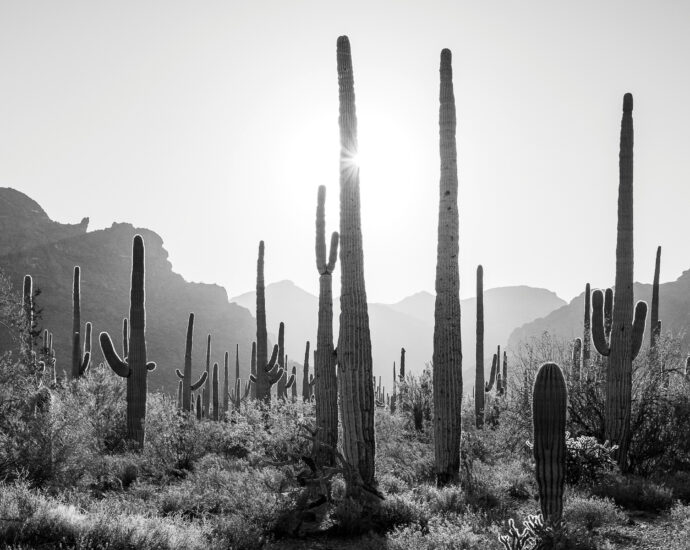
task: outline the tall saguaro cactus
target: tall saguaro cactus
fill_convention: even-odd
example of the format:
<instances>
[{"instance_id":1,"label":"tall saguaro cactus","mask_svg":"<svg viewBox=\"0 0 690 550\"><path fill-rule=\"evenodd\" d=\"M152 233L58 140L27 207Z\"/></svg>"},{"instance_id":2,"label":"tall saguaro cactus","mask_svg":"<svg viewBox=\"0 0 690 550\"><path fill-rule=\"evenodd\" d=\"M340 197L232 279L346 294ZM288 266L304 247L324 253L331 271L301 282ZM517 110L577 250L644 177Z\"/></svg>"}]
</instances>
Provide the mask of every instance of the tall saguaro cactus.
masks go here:
<instances>
[{"instance_id":1,"label":"tall saguaro cactus","mask_svg":"<svg viewBox=\"0 0 690 550\"><path fill-rule=\"evenodd\" d=\"M156 368L155 362L147 362L145 331L145 302L144 243L141 235L135 235L133 242L129 320L130 330L128 346L129 354L124 360L120 358L114 348L111 338L107 332L101 332L99 338L104 357L115 373L122 377L127 379L127 438L141 449L144 444L147 389L147 374Z\"/></svg>"},{"instance_id":2,"label":"tall saguaro cactus","mask_svg":"<svg viewBox=\"0 0 690 550\"><path fill-rule=\"evenodd\" d=\"M22 344L28 360L32 361L33 341L34 309L33 302L33 280L31 276L27 274L24 278L23 283L22 305L23 319L25 329L22 336Z\"/></svg>"},{"instance_id":3,"label":"tall saguaro cactus","mask_svg":"<svg viewBox=\"0 0 690 550\"><path fill-rule=\"evenodd\" d=\"M186 412L190 412L193 405L191 392L196 391L204 385L209 375L205 370L195 383L191 383L192 377L192 355L193 341L194 319L194 313L190 313L188 323L185 351L184 374L177 368L176 373L182 384L182 410ZM123 324L123 330L124 340L128 341L127 332L127 325L125 321Z\"/></svg>"},{"instance_id":4,"label":"tall saguaro cactus","mask_svg":"<svg viewBox=\"0 0 690 550\"><path fill-rule=\"evenodd\" d=\"M306 345L305 356L303 366L302 394L303 402L309 401L311 390L309 384L309 364L310 346L310 342L307 340Z\"/></svg>"},{"instance_id":5,"label":"tall saguaro cactus","mask_svg":"<svg viewBox=\"0 0 690 550\"><path fill-rule=\"evenodd\" d=\"M339 89L340 163L340 231L341 299L340 329L337 349L339 370L343 430L343 454L352 468L346 479L347 491L352 497L361 494L361 485L375 487L375 465L374 396L371 381L373 372L368 310L365 286L360 204L359 171L356 159L358 149L354 83L350 44L347 36L340 36L337 42L337 66Z\"/></svg>"},{"instance_id":6,"label":"tall saguaro cactus","mask_svg":"<svg viewBox=\"0 0 690 550\"><path fill-rule=\"evenodd\" d=\"M617 453L618 463L622 470L626 470L630 433L632 387L632 362L639 352L642 342L648 305L644 302L638 302L633 316L633 124L632 116L633 99L629 93L624 96L620 141L618 214L616 257L615 298L613 306L612 327L609 347L605 338L603 294L596 290L592 297L593 313L593 341L598 352L609 359L607 381L606 412L606 438L619 446Z\"/></svg>"},{"instance_id":7,"label":"tall saguaro cactus","mask_svg":"<svg viewBox=\"0 0 690 550\"><path fill-rule=\"evenodd\" d=\"M582 368L586 373L589 367L591 352L590 353L591 345L591 288L589 282L586 285L584 300L584 319L583 328L582 351ZM576 375L576 380L579 380L580 376L580 369L578 368Z\"/></svg>"},{"instance_id":8,"label":"tall saguaro cactus","mask_svg":"<svg viewBox=\"0 0 690 550\"><path fill-rule=\"evenodd\" d=\"M284 339L285 327L284 322L280 322L279 326L278 341L278 366L283 369L284 373L277 382L277 397L280 399L287 399L287 390L286 386L287 378L287 367L285 359L285 352Z\"/></svg>"},{"instance_id":9,"label":"tall saguaro cactus","mask_svg":"<svg viewBox=\"0 0 690 550\"><path fill-rule=\"evenodd\" d=\"M661 328L659 317L659 288L660 270L661 246L658 246L656 254L655 266L652 295L651 314L650 349L655 349L658 337L660 336Z\"/></svg>"},{"instance_id":10,"label":"tall saguaro cactus","mask_svg":"<svg viewBox=\"0 0 690 550\"><path fill-rule=\"evenodd\" d=\"M483 268L480 264L477 268L476 283L477 287L476 324L476 360L475 383L475 393L474 391L476 426L479 429L483 428L484 421L484 410L485 406L484 391L485 387L484 374L484 315L483 292Z\"/></svg>"},{"instance_id":11,"label":"tall saguaro cactus","mask_svg":"<svg viewBox=\"0 0 690 550\"><path fill-rule=\"evenodd\" d=\"M338 441L338 389L336 367L336 359L333 342L333 314L332 275L337 261L339 238L338 232L332 232L329 253L327 253L325 231L325 206L326 190L325 186L319 186L317 196L315 249L317 270L319 274L319 305L316 349L314 355L314 371L316 375L315 381L310 380L306 368L303 384L303 400L309 401L313 392L316 398L315 408L317 433L313 459L320 465L333 465L335 460L334 453L328 449L336 449ZM309 343L308 342L304 365L308 364Z\"/></svg>"},{"instance_id":12,"label":"tall saguaro cactus","mask_svg":"<svg viewBox=\"0 0 690 550\"><path fill-rule=\"evenodd\" d=\"M81 321L80 308L81 304L80 297L80 267L75 265L73 275L73 314L72 335L73 339L72 354L72 378L75 379L81 376L88 370L90 362L91 341L90 338L90 323L87 324L86 330L88 334L85 338L84 352L82 354L81 337Z\"/></svg>"},{"instance_id":13,"label":"tall saguaro cactus","mask_svg":"<svg viewBox=\"0 0 690 550\"><path fill-rule=\"evenodd\" d=\"M270 361L268 359L266 317L265 298L264 265L264 241L260 241L257 265L256 302L257 335L256 350L256 358L257 364L254 384L257 398L270 404L271 396L271 388L282 376L284 371L276 363L278 355L278 346L275 345Z\"/></svg>"},{"instance_id":14,"label":"tall saguaro cactus","mask_svg":"<svg viewBox=\"0 0 690 550\"><path fill-rule=\"evenodd\" d=\"M252 346L250 364L250 378L253 377L255 381L257 377L257 372L256 365L257 361L256 348L256 342L252 342ZM250 396L253 400L257 398L256 386L256 382L251 384Z\"/></svg>"},{"instance_id":15,"label":"tall saguaro cactus","mask_svg":"<svg viewBox=\"0 0 690 550\"><path fill-rule=\"evenodd\" d=\"M451 50L445 49L441 51L440 74L440 109L439 113L441 170L437 252L435 316L433 354L433 374L435 470L438 485L444 485L457 479L459 473L462 385L461 316L459 294L459 227L457 159L455 131L456 127L456 116L452 77Z\"/></svg>"},{"instance_id":16,"label":"tall saguaro cactus","mask_svg":"<svg viewBox=\"0 0 690 550\"><path fill-rule=\"evenodd\" d=\"M565 479L566 453L565 434L567 399L566 384L560 368L555 363L546 363L540 367L535 380L533 392L533 415L534 445L533 449L536 466L535 470L538 485L541 510L544 520L555 525L561 520L563 507L563 495Z\"/></svg>"},{"instance_id":17,"label":"tall saguaro cactus","mask_svg":"<svg viewBox=\"0 0 690 550\"><path fill-rule=\"evenodd\" d=\"M211 334L207 334L206 362L206 372L207 376L205 385L203 391L203 414L204 418L209 418L210 416L211 395L212 389L211 354Z\"/></svg>"}]
</instances>

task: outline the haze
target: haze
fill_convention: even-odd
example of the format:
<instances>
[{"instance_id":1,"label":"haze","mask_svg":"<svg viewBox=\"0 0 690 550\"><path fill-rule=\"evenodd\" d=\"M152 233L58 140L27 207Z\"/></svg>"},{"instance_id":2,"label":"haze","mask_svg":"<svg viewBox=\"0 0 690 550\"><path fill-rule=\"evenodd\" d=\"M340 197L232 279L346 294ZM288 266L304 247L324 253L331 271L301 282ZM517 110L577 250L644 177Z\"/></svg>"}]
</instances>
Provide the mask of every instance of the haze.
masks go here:
<instances>
[{"instance_id":1,"label":"haze","mask_svg":"<svg viewBox=\"0 0 690 550\"><path fill-rule=\"evenodd\" d=\"M73 223L90 215L92 230L121 220L153 229L163 237L175 270L189 280L221 283L231 297L254 288L258 241L266 240L266 281L289 279L314 294L318 287L314 256L314 221L317 185L327 185L327 231L338 229L338 117L335 47L338 35L347 34L352 43L359 126L363 231L368 300L390 303L420 290L434 291L438 197L438 70L440 49L452 49L458 122L461 296L474 296L476 264L485 265L485 288L522 284L551 289L567 300L581 292L588 281L597 287L614 283L619 128L623 93L631 91L635 99L635 280L651 282L656 245L663 245L662 282L675 279L690 266L687 220L690 137L689 7L686 2L401 2L331 2L27 1L2 0L0 11L0 186L15 187L40 202L54 220Z\"/></svg>"}]
</instances>

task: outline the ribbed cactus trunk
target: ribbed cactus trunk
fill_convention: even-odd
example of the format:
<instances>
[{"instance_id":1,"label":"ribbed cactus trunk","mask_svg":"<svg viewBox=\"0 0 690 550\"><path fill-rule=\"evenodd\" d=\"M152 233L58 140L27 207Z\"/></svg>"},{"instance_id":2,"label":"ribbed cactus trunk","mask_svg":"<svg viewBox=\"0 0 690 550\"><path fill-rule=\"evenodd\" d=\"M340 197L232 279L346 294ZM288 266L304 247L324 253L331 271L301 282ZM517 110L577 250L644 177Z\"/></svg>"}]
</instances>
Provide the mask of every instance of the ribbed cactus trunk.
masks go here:
<instances>
[{"instance_id":1,"label":"ribbed cactus trunk","mask_svg":"<svg viewBox=\"0 0 690 550\"><path fill-rule=\"evenodd\" d=\"M364 277L363 253L360 205L359 168L356 162L357 150L357 125L353 74L350 44L347 36L340 36L337 42L337 66L339 90L340 164L340 228L341 298L340 332L337 346L343 431L343 454L353 470L346 481L348 494L355 496L361 495L361 485L375 487L375 459L374 396L370 381L373 375L370 329Z\"/></svg>"},{"instance_id":2,"label":"ribbed cactus trunk","mask_svg":"<svg viewBox=\"0 0 690 550\"><path fill-rule=\"evenodd\" d=\"M27 363L33 361L32 355L33 347L33 333L32 335L34 321L33 304L33 281L31 275L26 274L24 278L23 283L22 305L23 319L25 329L23 333L22 342L23 350L26 354Z\"/></svg>"},{"instance_id":3,"label":"ribbed cactus trunk","mask_svg":"<svg viewBox=\"0 0 690 550\"><path fill-rule=\"evenodd\" d=\"M207 337L206 360L206 370L205 370L207 377L203 392L203 418L210 418L210 412L212 385L211 358L211 336L209 333Z\"/></svg>"},{"instance_id":4,"label":"ribbed cactus trunk","mask_svg":"<svg viewBox=\"0 0 690 550\"><path fill-rule=\"evenodd\" d=\"M404 381L406 376L405 369L405 355L406 351L404 347L401 350L400 366L399 377L400 381Z\"/></svg>"},{"instance_id":5,"label":"ribbed cactus trunk","mask_svg":"<svg viewBox=\"0 0 690 550\"><path fill-rule=\"evenodd\" d=\"M656 254L655 267L652 292L650 338L650 350L654 350L656 346L657 340L660 334L659 307L659 288L660 270L661 246L658 246Z\"/></svg>"},{"instance_id":6,"label":"ribbed cactus trunk","mask_svg":"<svg viewBox=\"0 0 690 550\"><path fill-rule=\"evenodd\" d=\"M546 363L540 367L535 380L533 392L533 415L535 468L541 509L544 520L555 525L561 520L563 508L563 495L565 479L566 453L565 434L567 398L566 384L560 368L555 363Z\"/></svg>"},{"instance_id":7,"label":"ribbed cactus trunk","mask_svg":"<svg viewBox=\"0 0 690 550\"><path fill-rule=\"evenodd\" d=\"M81 358L81 344L80 329L81 325L80 316L80 267L75 265L73 273L73 312L72 335L73 340L72 353L72 378L75 379L80 376Z\"/></svg>"},{"instance_id":8,"label":"ribbed cactus trunk","mask_svg":"<svg viewBox=\"0 0 690 550\"><path fill-rule=\"evenodd\" d=\"M256 372L256 398L270 404L271 396L271 385L268 373L264 370L268 362L267 338L265 299L264 266L264 243L262 240L259 245L259 253L257 263L256 302L257 335L256 348L256 359L257 363Z\"/></svg>"},{"instance_id":9,"label":"ribbed cactus trunk","mask_svg":"<svg viewBox=\"0 0 690 550\"><path fill-rule=\"evenodd\" d=\"M319 276L319 304L316 349L314 355L314 371L316 375L316 381L313 385L306 368L303 383L303 400L309 401L313 392L316 397L315 409L317 433L316 438L317 445L313 451L313 459L320 465L334 465L335 457L331 449L336 449L338 441L338 389L336 369L336 359L333 343L333 316L332 275L337 261L339 238L338 232L332 232L329 254L326 247L325 230L325 206L326 190L325 186L319 186L317 197L315 250L316 254L316 265ZM308 365L309 344L308 342L305 357L305 365Z\"/></svg>"},{"instance_id":10,"label":"ribbed cactus trunk","mask_svg":"<svg viewBox=\"0 0 690 550\"><path fill-rule=\"evenodd\" d=\"M571 370L573 379L579 379L579 374L577 375L574 373L579 373L581 368L582 348L582 341L580 338L576 338L573 342L572 359L572 368Z\"/></svg>"},{"instance_id":11,"label":"ribbed cactus trunk","mask_svg":"<svg viewBox=\"0 0 690 550\"><path fill-rule=\"evenodd\" d=\"M197 390L204 385L207 379L207 373L203 372L201 377L194 383L192 383L192 358L193 342L194 320L194 313L190 313L187 328L185 350L184 373L180 373L179 368L176 373L182 384L182 410L189 413L193 407L192 392ZM126 318L123 324L123 337L125 342L128 342ZM127 354L127 343L124 347Z\"/></svg>"},{"instance_id":12,"label":"ribbed cactus trunk","mask_svg":"<svg viewBox=\"0 0 690 550\"><path fill-rule=\"evenodd\" d=\"M147 389L147 372L155 369L155 363L147 363L147 357L145 335L145 297L144 244L141 235L136 235L133 241L130 301L128 355L124 360L120 358L115 350L110 337L105 331L100 334L100 342L103 353L109 365L118 375L127 379L127 438L139 448L143 448L145 436L145 424Z\"/></svg>"},{"instance_id":13,"label":"ribbed cactus trunk","mask_svg":"<svg viewBox=\"0 0 690 550\"><path fill-rule=\"evenodd\" d=\"M475 402L475 406L476 428L481 429L484 424L485 397L484 392L485 385L484 376L484 315L483 292L483 268L480 264L477 268L476 283L477 287L476 306L476 361L475 384L474 398Z\"/></svg>"},{"instance_id":14,"label":"ribbed cactus trunk","mask_svg":"<svg viewBox=\"0 0 690 550\"><path fill-rule=\"evenodd\" d=\"M287 366L285 360L285 353L284 338L285 326L282 321L279 326L278 343L278 364L280 368L283 368L285 374L277 381L277 397L280 399L287 399L287 395L286 384L288 376L287 375Z\"/></svg>"},{"instance_id":15,"label":"ribbed cactus trunk","mask_svg":"<svg viewBox=\"0 0 690 550\"><path fill-rule=\"evenodd\" d=\"M503 371L502 392L504 395L507 394L508 386L508 368L507 353L505 350L503 353L503 368L502 366Z\"/></svg>"},{"instance_id":16,"label":"ribbed cactus trunk","mask_svg":"<svg viewBox=\"0 0 690 550\"><path fill-rule=\"evenodd\" d=\"M220 419L219 401L219 372L218 363L214 363L213 369L212 380L212 411L211 416L212 420L217 421Z\"/></svg>"},{"instance_id":17,"label":"ribbed cactus trunk","mask_svg":"<svg viewBox=\"0 0 690 550\"><path fill-rule=\"evenodd\" d=\"M586 285L584 300L585 300L584 307L583 340L582 338L582 355L581 368L587 372L590 366L591 346L591 288L589 282ZM574 374L575 380L579 381L581 375L579 365L577 370Z\"/></svg>"},{"instance_id":18,"label":"ribbed cactus trunk","mask_svg":"<svg viewBox=\"0 0 690 550\"><path fill-rule=\"evenodd\" d=\"M224 373L223 392L222 409L224 415L228 413L229 409L229 394L230 390L229 373L229 353L226 351L224 355Z\"/></svg>"},{"instance_id":19,"label":"ribbed cactus trunk","mask_svg":"<svg viewBox=\"0 0 690 550\"><path fill-rule=\"evenodd\" d=\"M615 291L607 383L606 410L606 438L618 445L618 463L622 470L627 470L627 455L630 438L632 383L632 362L641 345L642 334L639 334L639 343L633 335L633 158L633 99L631 94L625 94L621 127L619 165L618 221L617 234ZM639 332L639 324L641 320L643 333L646 304L643 311L639 309L638 328L634 331Z\"/></svg>"},{"instance_id":20,"label":"ribbed cactus trunk","mask_svg":"<svg viewBox=\"0 0 690 550\"><path fill-rule=\"evenodd\" d=\"M309 382L310 367L309 362L310 346L310 342L306 341L306 347L305 356L303 366L302 394L303 401L306 402L309 400L310 391ZM318 327L317 330L318 333Z\"/></svg>"},{"instance_id":21,"label":"ribbed cactus trunk","mask_svg":"<svg viewBox=\"0 0 690 550\"><path fill-rule=\"evenodd\" d=\"M437 254L435 315L433 353L434 442L436 479L439 487L458 479L460 453L462 382L461 317L459 294L459 227L457 159L455 134L456 128L456 116L452 78L451 51L445 48L441 53L440 74L440 110L439 114L441 167Z\"/></svg>"},{"instance_id":22,"label":"ribbed cactus trunk","mask_svg":"<svg viewBox=\"0 0 690 550\"><path fill-rule=\"evenodd\" d=\"M256 342L252 342L252 347L250 365L250 379L253 377L255 381L257 378L257 371L256 367L257 361L257 355ZM251 383L250 397L253 399L257 399L256 383Z\"/></svg>"}]
</instances>

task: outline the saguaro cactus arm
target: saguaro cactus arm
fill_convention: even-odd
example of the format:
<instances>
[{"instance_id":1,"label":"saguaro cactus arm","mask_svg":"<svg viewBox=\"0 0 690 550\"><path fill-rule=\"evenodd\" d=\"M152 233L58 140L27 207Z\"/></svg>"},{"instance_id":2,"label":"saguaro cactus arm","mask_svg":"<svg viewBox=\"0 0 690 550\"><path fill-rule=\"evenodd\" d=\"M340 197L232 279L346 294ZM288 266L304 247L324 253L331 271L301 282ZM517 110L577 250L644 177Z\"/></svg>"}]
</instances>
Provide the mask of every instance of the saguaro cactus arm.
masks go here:
<instances>
[{"instance_id":1,"label":"saguaro cactus arm","mask_svg":"<svg viewBox=\"0 0 690 550\"><path fill-rule=\"evenodd\" d=\"M115 350L111 338L107 332L100 332L99 339L103 354L108 364L117 375L124 378L128 378L131 374L131 370L128 364L123 360L119 356Z\"/></svg>"},{"instance_id":2,"label":"saguaro cactus arm","mask_svg":"<svg viewBox=\"0 0 690 550\"><path fill-rule=\"evenodd\" d=\"M645 329L647 310L647 304L643 301L639 301L636 305L633 322L632 339L632 359L634 360L637 356L641 348Z\"/></svg>"},{"instance_id":3,"label":"saguaro cactus arm","mask_svg":"<svg viewBox=\"0 0 690 550\"><path fill-rule=\"evenodd\" d=\"M599 354L603 356L608 356L610 352L610 348L607 341L604 314L604 296L601 290L597 289L592 294L592 322L591 326L593 343Z\"/></svg>"},{"instance_id":4,"label":"saguaro cactus arm","mask_svg":"<svg viewBox=\"0 0 690 550\"><path fill-rule=\"evenodd\" d=\"M492 365L489 382L485 383L485 392L491 391L494 385L496 379L497 363L497 354L493 354Z\"/></svg>"}]
</instances>

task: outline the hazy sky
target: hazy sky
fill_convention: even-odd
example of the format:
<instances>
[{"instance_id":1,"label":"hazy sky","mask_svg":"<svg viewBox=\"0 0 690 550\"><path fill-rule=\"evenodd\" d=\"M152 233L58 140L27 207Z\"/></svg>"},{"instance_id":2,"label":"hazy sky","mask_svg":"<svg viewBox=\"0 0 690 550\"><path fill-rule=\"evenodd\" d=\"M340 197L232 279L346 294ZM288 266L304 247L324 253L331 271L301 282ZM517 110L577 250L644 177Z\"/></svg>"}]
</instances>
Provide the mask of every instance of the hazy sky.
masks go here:
<instances>
[{"instance_id":1,"label":"hazy sky","mask_svg":"<svg viewBox=\"0 0 690 550\"><path fill-rule=\"evenodd\" d=\"M661 281L673 280L690 267L690 162L690 39L688 2L582 2L285 1L62 1L0 0L0 186L14 187L37 199L53 219L73 223L88 215L94 230L120 220L151 228L163 237L175 270L189 280L220 283L233 295L254 289L258 240L266 240L266 280L291 279L314 294L318 287L314 256L314 218L318 184L328 185L327 231L338 226L338 155L336 38L347 33L352 45L359 128L365 272L369 300L387 302L434 287L438 198L438 70L440 49L452 49L458 125L461 290L463 297L474 295L476 264L485 265L485 288L517 284L545 287L570 300L588 281L598 286L613 284L619 133L623 93L634 93L635 145L635 279L651 282L656 245L664 246Z\"/></svg>"}]
</instances>

